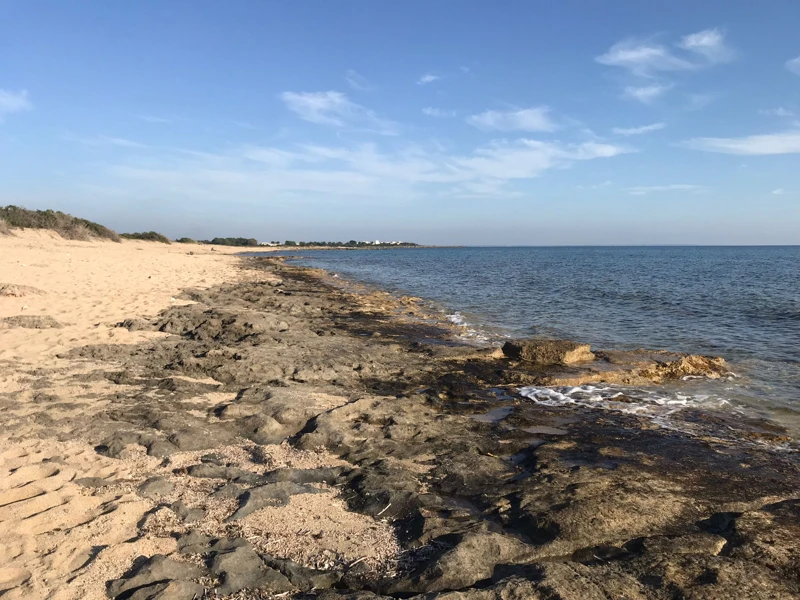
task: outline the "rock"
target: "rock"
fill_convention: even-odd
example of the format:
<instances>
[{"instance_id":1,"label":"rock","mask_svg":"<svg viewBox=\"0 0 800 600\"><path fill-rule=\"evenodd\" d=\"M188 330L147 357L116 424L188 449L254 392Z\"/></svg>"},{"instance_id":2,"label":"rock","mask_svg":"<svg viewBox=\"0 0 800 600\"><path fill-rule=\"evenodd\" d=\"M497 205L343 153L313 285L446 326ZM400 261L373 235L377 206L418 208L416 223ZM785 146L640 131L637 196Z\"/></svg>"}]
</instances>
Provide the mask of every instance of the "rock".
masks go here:
<instances>
[{"instance_id":1,"label":"rock","mask_svg":"<svg viewBox=\"0 0 800 600\"><path fill-rule=\"evenodd\" d=\"M168 582L158 583L137 589L130 595L125 595L125 600L196 600L203 597L205 590L204 586L198 583L192 581L178 580L173 580Z\"/></svg>"},{"instance_id":2,"label":"rock","mask_svg":"<svg viewBox=\"0 0 800 600\"><path fill-rule=\"evenodd\" d=\"M321 590L330 588L337 584L341 579L341 574L329 571L323 571L307 568L287 559L277 559L270 556L264 556L264 562L270 567L279 571L286 576L295 588L301 591Z\"/></svg>"},{"instance_id":3,"label":"rock","mask_svg":"<svg viewBox=\"0 0 800 600\"><path fill-rule=\"evenodd\" d=\"M509 358L541 365L572 364L592 361L595 357L588 344L582 344L567 340L546 340L533 339L529 340L510 341L505 343L502 349L504 355Z\"/></svg>"},{"instance_id":4,"label":"rock","mask_svg":"<svg viewBox=\"0 0 800 600\"><path fill-rule=\"evenodd\" d=\"M221 582L217 589L218 595L229 595L244 589L257 589L273 593L280 593L290 591L295 588L287 577L278 571L265 565L253 548L248 545L237 547L227 551L217 553L210 562L211 573L221 578Z\"/></svg>"},{"instance_id":5,"label":"rock","mask_svg":"<svg viewBox=\"0 0 800 600\"><path fill-rule=\"evenodd\" d=\"M245 491L239 498L239 508L228 520L233 521L243 518L255 511L268 506L272 507L288 505L290 496L298 494L315 494L320 493L324 491L307 484L297 484L285 481L283 482L271 483Z\"/></svg>"},{"instance_id":6,"label":"rock","mask_svg":"<svg viewBox=\"0 0 800 600\"><path fill-rule=\"evenodd\" d=\"M43 295L44 291L31 286L1 283L0 286L0 297L4 296L9 297L22 297L30 295Z\"/></svg>"},{"instance_id":7,"label":"rock","mask_svg":"<svg viewBox=\"0 0 800 600\"><path fill-rule=\"evenodd\" d=\"M193 477L223 479L246 485L256 485L264 482L263 477L259 474L235 467L228 467L204 463L190 466L187 470L188 474Z\"/></svg>"},{"instance_id":8,"label":"rock","mask_svg":"<svg viewBox=\"0 0 800 600\"><path fill-rule=\"evenodd\" d=\"M40 329L62 328L64 326L52 317L45 315L20 315L3 318L0 321L8 327L15 328Z\"/></svg>"},{"instance_id":9,"label":"rock","mask_svg":"<svg viewBox=\"0 0 800 600\"><path fill-rule=\"evenodd\" d=\"M170 494L174 489L174 485L163 477L157 476L148 479L137 487L137 491L140 496L148 498L153 498Z\"/></svg>"},{"instance_id":10,"label":"rock","mask_svg":"<svg viewBox=\"0 0 800 600\"><path fill-rule=\"evenodd\" d=\"M671 538L669 537L654 537L645 539L643 543L646 551L651 553L671 555L682 554L699 554L718 555L728 541L720 535L710 534L705 533L703 534L690 534Z\"/></svg>"},{"instance_id":11,"label":"rock","mask_svg":"<svg viewBox=\"0 0 800 600\"><path fill-rule=\"evenodd\" d=\"M199 521L204 518L206 513L205 510L198 508L191 508L182 501L178 501L173 503L170 507L181 520L183 523L191 523Z\"/></svg>"},{"instance_id":12,"label":"rock","mask_svg":"<svg viewBox=\"0 0 800 600\"><path fill-rule=\"evenodd\" d=\"M286 468L278 469L269 472L262 476L264 482L268 483L281 482L290 482L300 484L320 483L333 484L344 474L345 470L343 467L326 467L313 469Z\"/></svg>"},{"instance_id":13,"label":"rock","mask_svg":"<svg viewBox=\"0 0 800 600\"><path fill-rule=\"evenodd\" d=\"M139 556L130 570L118 579L110 581L107 585L107 593L110 598L116 598L131 591L158 583L162 583L174 580L191 580L205 575L207 571L196 564L176 561L165 556L158 554L148 558ZM153 593L160 593L165 590L153 590ZM159 596L142 596L142 598L151 598ZM164 600L172 597L164 596Z\"/></svg>"},{"instance_id":14,"label":"rock","mask_svg":"<svg viewBox=\"0 0 800 600\"><path fill-rule=\"evenodd\" d=\"M534 548L513 537L497 533L476 531L465 534L460 542L420 569L403 579L389 583L384 592L393 595L413 592L422 593L466 588L480 581L491 578L497 564L511 564L529 561L535 557Z\"/></svg>"},{"instance_id":15,"label":"rock","mask_svg":"<svg viewBox=\"0 0 800 600\"><path fill-rule=\"evenodd\" d=\"M88 477L84 478L81 478L74 480L74 483L83 487L94 489L97 489L113 485L117 482L116 481L108 480L98 477Z\"/></svg>"},{"instance_id":16,"label":"rock","mask_svg":"<svg viewBox=\"0 0 800 600\"><path fill-rule=\"evenodd\" d=\"M152 323L146 319L138 318L129 318L115 324L115 327L127 329L129 331L149 331L153 329Z\"/></svg>"},{"instance_id":17,"label":"rock","mask_svg":"<svg viewBox=\"0 0 800 600\"><path fill-rule=\"evenodd\" d=\"M203 534L198 531L191 531L178 537L177 542L177 550L182 554L203 554L208 552L214 540L210 537Z\"/></svg>"}]
</instances>

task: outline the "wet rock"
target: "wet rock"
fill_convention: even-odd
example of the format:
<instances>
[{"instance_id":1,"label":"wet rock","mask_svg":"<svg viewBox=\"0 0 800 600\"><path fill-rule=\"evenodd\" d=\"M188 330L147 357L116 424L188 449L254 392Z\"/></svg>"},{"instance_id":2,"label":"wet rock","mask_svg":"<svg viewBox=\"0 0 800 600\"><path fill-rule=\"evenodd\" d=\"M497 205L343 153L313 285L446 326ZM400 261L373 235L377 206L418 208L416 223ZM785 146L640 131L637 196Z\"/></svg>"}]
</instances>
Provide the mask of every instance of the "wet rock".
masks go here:
<instances>
[{"instance_id":1,"label":"wet rock","mask_svg":"<svg viewBox=\"0 0 800 600\"><path fill-rule=\"evenodd\" d=\"M11 328L46 329L61 328L65 326L52 317L45 315L19 315L0 319L0 322Z\"/></svg>"},{"instance_id":2,"label":"wet rock","mask_svg":"<svg viewBox=\"0 0 800 600\"><path fill-rule=\"evenodd\" d=\"M149 558L140 557L135 561L131 569L118 579L110 581L107 585L107 593L110 598L127 597L129 592L157 584L177 580L191 580L205 575L207 571L195 564L173 560L163 555L155 555ZM160 593L165 590L151 590L155 593ZM150 598L158 596L142 596L142 598ZM172 597L164 595L164 600Z\"/></svg>"},{"instance_id":3,"label":"wet rock","mask_svg":"<svg viewBox=\"0 0 800 600\"><path fill-rule=\"evenodd\" d=\"M248 490L239 496L239 508L228 520L233 521L241 519L255 511L268 506L272 507L288 505L290 496L298 494L315 494L322 493L322 490L306 484L298 484L285 481L283 482L271 483Z\"/></svg>"},{"instance_id":4,"label":"wet rock","mask_svg":"<svg viewBox=\"0 0 800 600\"><path fill-rule=\"evenodd\" d=\"M510 341L505 343L502 348L503 354L508 358L519 360L539 365L573 364L592 361L595 357L588 344L583 344L568 340L546 340L532 339L528 340Z\"/></svg>"},{"instance_id":5,"label":"wet rock","mask_svg":"<svg viewBox=\"0 0 800 600\"><path fill-rule=\"evenodd\" d=\"M294 587L287 577L278 571L265 565L260 556L249 545L234 548L230 550L216 553L210 561L210 569L212 573L220 578L221 582L217 588L217 593L221 595L232 594L244 589L257 589L272 593L279 593L291 591Z\"/></svg>"},{"instance_id":6,"label":"wet rock","mask_svg":"<svg viewBox=\"0 0 800 600\"><path fill-rule=\"evenodd\" d=\"M174 485L162 476L156 476L148 479L137 487L137 491L140 496L148 498L155 498L168 495L174 491Z\"/></svg>"}]
</instances>

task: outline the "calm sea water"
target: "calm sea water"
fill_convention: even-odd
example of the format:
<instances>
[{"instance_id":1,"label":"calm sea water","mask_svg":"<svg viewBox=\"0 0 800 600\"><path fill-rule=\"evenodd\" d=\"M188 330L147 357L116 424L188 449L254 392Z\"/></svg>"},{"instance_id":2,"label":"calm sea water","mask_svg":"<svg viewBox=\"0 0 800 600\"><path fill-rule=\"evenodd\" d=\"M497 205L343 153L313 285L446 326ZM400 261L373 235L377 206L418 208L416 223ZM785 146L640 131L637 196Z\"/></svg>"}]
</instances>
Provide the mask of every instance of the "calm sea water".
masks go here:
<instances>
[{"instance_id":1,"label":"calm sea water","mask_svg":"<svg viewBox=\"0 0 800 600\"><path fill-rule=\"evenodd\" d=\"M693 403L761 411L796 428L800 423L800 247L484 247L480 248L404 249L361 251L306 251L296 253L298 262L400 293L420 296L434 302L452 321L465 323L464 335L496 341L506 336L567 338L589 342L596 348L654 348L724 356L741 378L682 387L655 401L659 406L674 407ZM592 388L530 394L542 401L607 401L617 391Z\"/></svg>"}]
</instances>

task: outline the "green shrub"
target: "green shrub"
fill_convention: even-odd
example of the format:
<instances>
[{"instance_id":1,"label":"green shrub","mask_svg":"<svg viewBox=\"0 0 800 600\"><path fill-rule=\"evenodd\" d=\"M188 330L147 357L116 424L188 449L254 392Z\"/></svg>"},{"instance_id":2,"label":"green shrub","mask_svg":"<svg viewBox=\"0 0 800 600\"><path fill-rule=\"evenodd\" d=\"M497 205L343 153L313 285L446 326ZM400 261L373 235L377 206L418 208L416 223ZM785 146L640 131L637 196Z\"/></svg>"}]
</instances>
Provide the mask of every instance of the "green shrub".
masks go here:
<instances>
[{"instance_id":1,"label":"green shrub","mask_svg":"<svg viewBox=\"0 0 800 600\"><path fill-rule=\"evenodd\" d=\"M171 244L171 241L165 236L154 231L148 231L150 232L130 233L124 233L120 234L120 237L126 239L149 241Z\"/></svg>"},{"instance_id":2,"label":"green shrub","mask_svg":"<svg viewBox=\"0 0 800 600\"><path fill-rule=\"evenodd\" d=\"M210 240L203 241L202 243L206 244L226 246L240 246L244 247L257 246L259 245L257 240L253 238L223 238L217 237Z\"/></svg>"},{"instance_id":3,"label":"green shrub","mask_svg":"<svg viewBox=\"0 0 800 600\"><path fill-rule=\"evenodd\" d=\"M191 238L185 237L181 237L183 238L175 239L176 243L192 244L196 244L199 243L195 240Z\"/></svg>"},{"instance_id":4,"label":"green shrub","mask_svg":"<svg viewBox=\"0 0 800 600\"><path fill-rule=\"evenodd\" d=\"M121 241L119 236L112 230L99 224L58 211L48 210L32 210L10 205L0 208L0 221L4 222L7 228L18 228L45 229L54 231L66 239L85 241L94 238L108 239L117 242Z\"/></svg>"}]
</instances>

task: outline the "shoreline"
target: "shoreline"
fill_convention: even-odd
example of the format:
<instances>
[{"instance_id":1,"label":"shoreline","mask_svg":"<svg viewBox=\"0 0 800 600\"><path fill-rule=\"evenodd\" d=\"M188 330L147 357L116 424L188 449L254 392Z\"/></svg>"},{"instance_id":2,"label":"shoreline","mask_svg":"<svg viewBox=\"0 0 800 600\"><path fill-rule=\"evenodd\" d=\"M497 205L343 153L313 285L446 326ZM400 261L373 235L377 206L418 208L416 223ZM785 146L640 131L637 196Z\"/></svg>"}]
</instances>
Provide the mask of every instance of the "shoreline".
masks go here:
<instances>
[{"instance_id":1,"label":"shoreline","mask_svg":"<svg viewBox=\"0 0 800 600\"><path fill-rule=\"evenodd\" d=\"M453 339L456 325L433 321L417 300L374 291L359 295L330 285L318 270L286 265L282 259L239 257L236 270L202 288L187 289L157 315L130 314L110 331L143 336L133 343L88 338L42 368L24 373L26 401L20 406L21 391L5 391L4 403L19 414L8 425L3 456L42 488L44 466L55 461L74 473L48 501L82 502L86 522L31 536L76 549L57 566L32 556L21 541L19 554L9 553L0 578L8 597L100 598L106 593L105 576L114 594L171 592L187 599L205 589L248 598L280 597L357 598L548 598L557 593L566 600L600 597L665 598L678 594L708 598L790 598L800 590L797 570L800 473L797 456L761 445L785 435L771 424L685 411L695 435L660 429L641 416L575 407L551 407L525 400L513 391L523 384L544 385L612 377L640 381L662 380L687 367L681 355L648 356L600 351L591 366L538 367ZM98 541L78 535L103 521L126 533L83 562L78 557ZM20 509L39 495L0 512L7 526L28 514ZM742 438L722 432L735 425ZM20 494L7 485L2 494Z\"/></svg>"}]
</instances>

